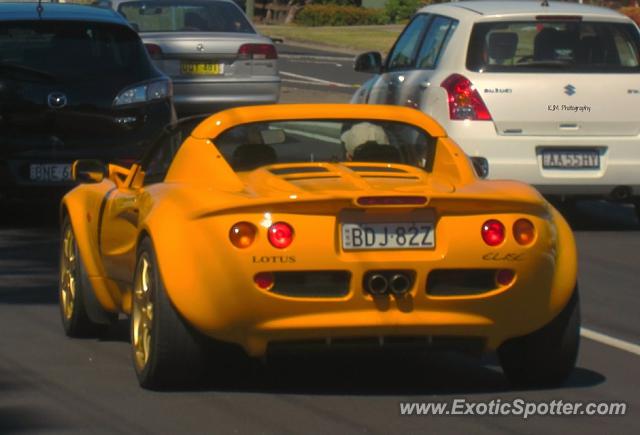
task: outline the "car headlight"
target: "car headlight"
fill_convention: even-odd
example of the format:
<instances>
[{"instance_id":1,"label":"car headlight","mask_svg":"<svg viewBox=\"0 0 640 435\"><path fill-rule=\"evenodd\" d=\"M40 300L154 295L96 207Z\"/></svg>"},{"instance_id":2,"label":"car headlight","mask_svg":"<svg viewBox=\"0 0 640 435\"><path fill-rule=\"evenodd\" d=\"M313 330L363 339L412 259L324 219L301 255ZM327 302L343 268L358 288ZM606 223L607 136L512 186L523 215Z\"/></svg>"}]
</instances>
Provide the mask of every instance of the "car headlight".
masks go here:
<instances>
[{"instance_id":1,"label":"car headlight","mask_svg":"<svg viewBox=\"0 0 640 435\"><path fill-rule=\"evenodd\" d=\"M120 106L144 103L173 96L172 83L168 80L162 79L154 81L140 84L127 88L119 93L115 98L113 104L115 106Z\"/></svg>"}]
</instances>

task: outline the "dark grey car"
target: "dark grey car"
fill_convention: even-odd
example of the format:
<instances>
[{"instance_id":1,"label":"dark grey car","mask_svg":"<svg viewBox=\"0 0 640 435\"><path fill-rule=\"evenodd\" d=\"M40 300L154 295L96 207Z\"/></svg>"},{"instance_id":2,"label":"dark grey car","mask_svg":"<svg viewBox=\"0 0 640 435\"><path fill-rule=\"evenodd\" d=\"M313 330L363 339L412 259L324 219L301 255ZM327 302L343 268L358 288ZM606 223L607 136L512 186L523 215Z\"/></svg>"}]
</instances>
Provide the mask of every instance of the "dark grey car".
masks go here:
<instances>
[{"instance_id":1,"label":"dark grey car","mask_svg":"<svg viewBox=\"0 0 640 435\"><path fill-rule=\"evenodd\" d=\"M126 18L139 33L156 65L172 79L174 84L174 101L179 114L212 112L232 106L276 103L279 97L280 83L277 67L277 52L271 40L258 33L238 6L230 0L113 0L112 7Z\"/></svg>"}]
</instances>

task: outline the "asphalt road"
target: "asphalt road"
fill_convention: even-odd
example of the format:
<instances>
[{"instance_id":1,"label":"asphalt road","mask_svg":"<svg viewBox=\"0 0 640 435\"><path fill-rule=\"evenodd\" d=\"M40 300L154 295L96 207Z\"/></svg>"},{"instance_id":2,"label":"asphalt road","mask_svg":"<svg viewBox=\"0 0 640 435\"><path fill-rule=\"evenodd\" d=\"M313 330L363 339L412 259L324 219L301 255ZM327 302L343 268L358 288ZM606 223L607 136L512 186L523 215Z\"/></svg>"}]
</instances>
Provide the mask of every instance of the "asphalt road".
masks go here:
<instances>
[{"instance_id":1,"label":"asphalt road","mask_svg":"<svg viewBox=\"0 0 640 435\"><path fill-rule=\"evenodd\" d=\"M351 95L360 85L372 75L355 72L353 66L354 55L337 52L281 44L277 44L279 57L278 64L284 86L312 90L327 90L333 92Z\"/></svg>"},{"instance_id":2,"label":"asphalt road","mask_svg":"<svg viewBox=\"0 0 640 435\"><path fill-rule=\"evenodd\" d=\"M158 393L140 389L135 378L129 351L127 321L123 318L103 339L70 340L63 335L57 304L57 281L58 241L55 206L26 209L0 209L0 433L151 433L155 434L212 433L326 434L331 433L404 433L445 432L482 434L505 433L640 433L640 355L619 346L583 338L577 368L565 386L551 390L514 390L505 381L492 355L481 360L450 354L438 354L407 360L399 358L380 360L299 360L293 365L267 370L260 366L229 369L221 382L205 382L198 390ZM628 344L640 344L638 291L640 287L640 225L630 207L589 201L567 212L578 242L583 326ZM533 401L626 402L627 415L607 417L569 416L504 417L492 416L400 416L399 402L449 402L463 398L473 402L499 400L503 403L518 398ZM344 91L301 83L296 95L301 99L334 90L338 98L344 98ZM316 67L306 64L300 75L313 76Z\"/></svg>"}]
</instances>

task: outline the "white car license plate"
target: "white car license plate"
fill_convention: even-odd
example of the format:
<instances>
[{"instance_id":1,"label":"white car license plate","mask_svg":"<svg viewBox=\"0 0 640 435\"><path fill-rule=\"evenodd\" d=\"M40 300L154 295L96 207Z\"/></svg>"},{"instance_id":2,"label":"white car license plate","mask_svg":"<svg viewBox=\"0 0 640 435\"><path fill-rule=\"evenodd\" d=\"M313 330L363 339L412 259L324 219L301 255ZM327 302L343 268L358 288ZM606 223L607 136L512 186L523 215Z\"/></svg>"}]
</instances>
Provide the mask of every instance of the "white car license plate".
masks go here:
<instances>
[{"instance_id":1,"label":"white car license plate","mask_svg":"<svg viewBox=\"0 0 640 435\"><path fill-rule=\"evenodd\" d=\"M367 250L390 249L429 249L435 246L434 228L432 223L420 222L407 222L405 223L343 223L341 228L342 234L342 246L344 250Z\"/></svg>"},{"instance_id":2,"label":"white car license plate","mask_svg":"<svg viewBox=\"0 0 640 435\"><path fill-rule=\"evenodd\" d=\"M544 169L600 169L600 157L597 150L543 150L542 155L542 164Z\"/></svg>"},{"instance_id":3,"label":"white car license plate","mask_svg":"<svg viewBox=\"0 0 640 435\"><path fill-rule=\"evenodd\" d=\"M32 164L30 167L30 181L49 182L55 182L71 180L71 164Z\"/></svg>"}]
</instances>

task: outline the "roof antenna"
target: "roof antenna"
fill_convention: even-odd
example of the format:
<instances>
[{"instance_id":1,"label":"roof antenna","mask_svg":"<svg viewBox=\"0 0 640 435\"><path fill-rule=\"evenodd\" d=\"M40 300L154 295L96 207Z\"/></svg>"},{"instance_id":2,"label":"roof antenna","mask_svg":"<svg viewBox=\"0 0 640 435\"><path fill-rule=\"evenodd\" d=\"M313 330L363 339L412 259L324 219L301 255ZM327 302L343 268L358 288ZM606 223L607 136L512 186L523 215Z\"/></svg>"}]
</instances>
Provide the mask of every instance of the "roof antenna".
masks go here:
<instances>
[{"instance_id":1,"label":"roof antenna","mask_svg":"<svg viewBox=\"0 0 640 435\"><path fill-rule=\"evenodd\" d=\"M541 5L541 7L549 7L550 5L549 6L549 1L547 0L542 0Z\"/></svg>"},{"instance_id":2,"label":"roof antenna","mask_svg":"<svg viewBox=\"0 0 640 435\"><path fill-rule=\"evenodd\" d=\"M44 10L43 6L42 5L42 0L38 0L38 4L36 8L39 18L42 19L42 14Z\"/></svg>"}]
</instances>

